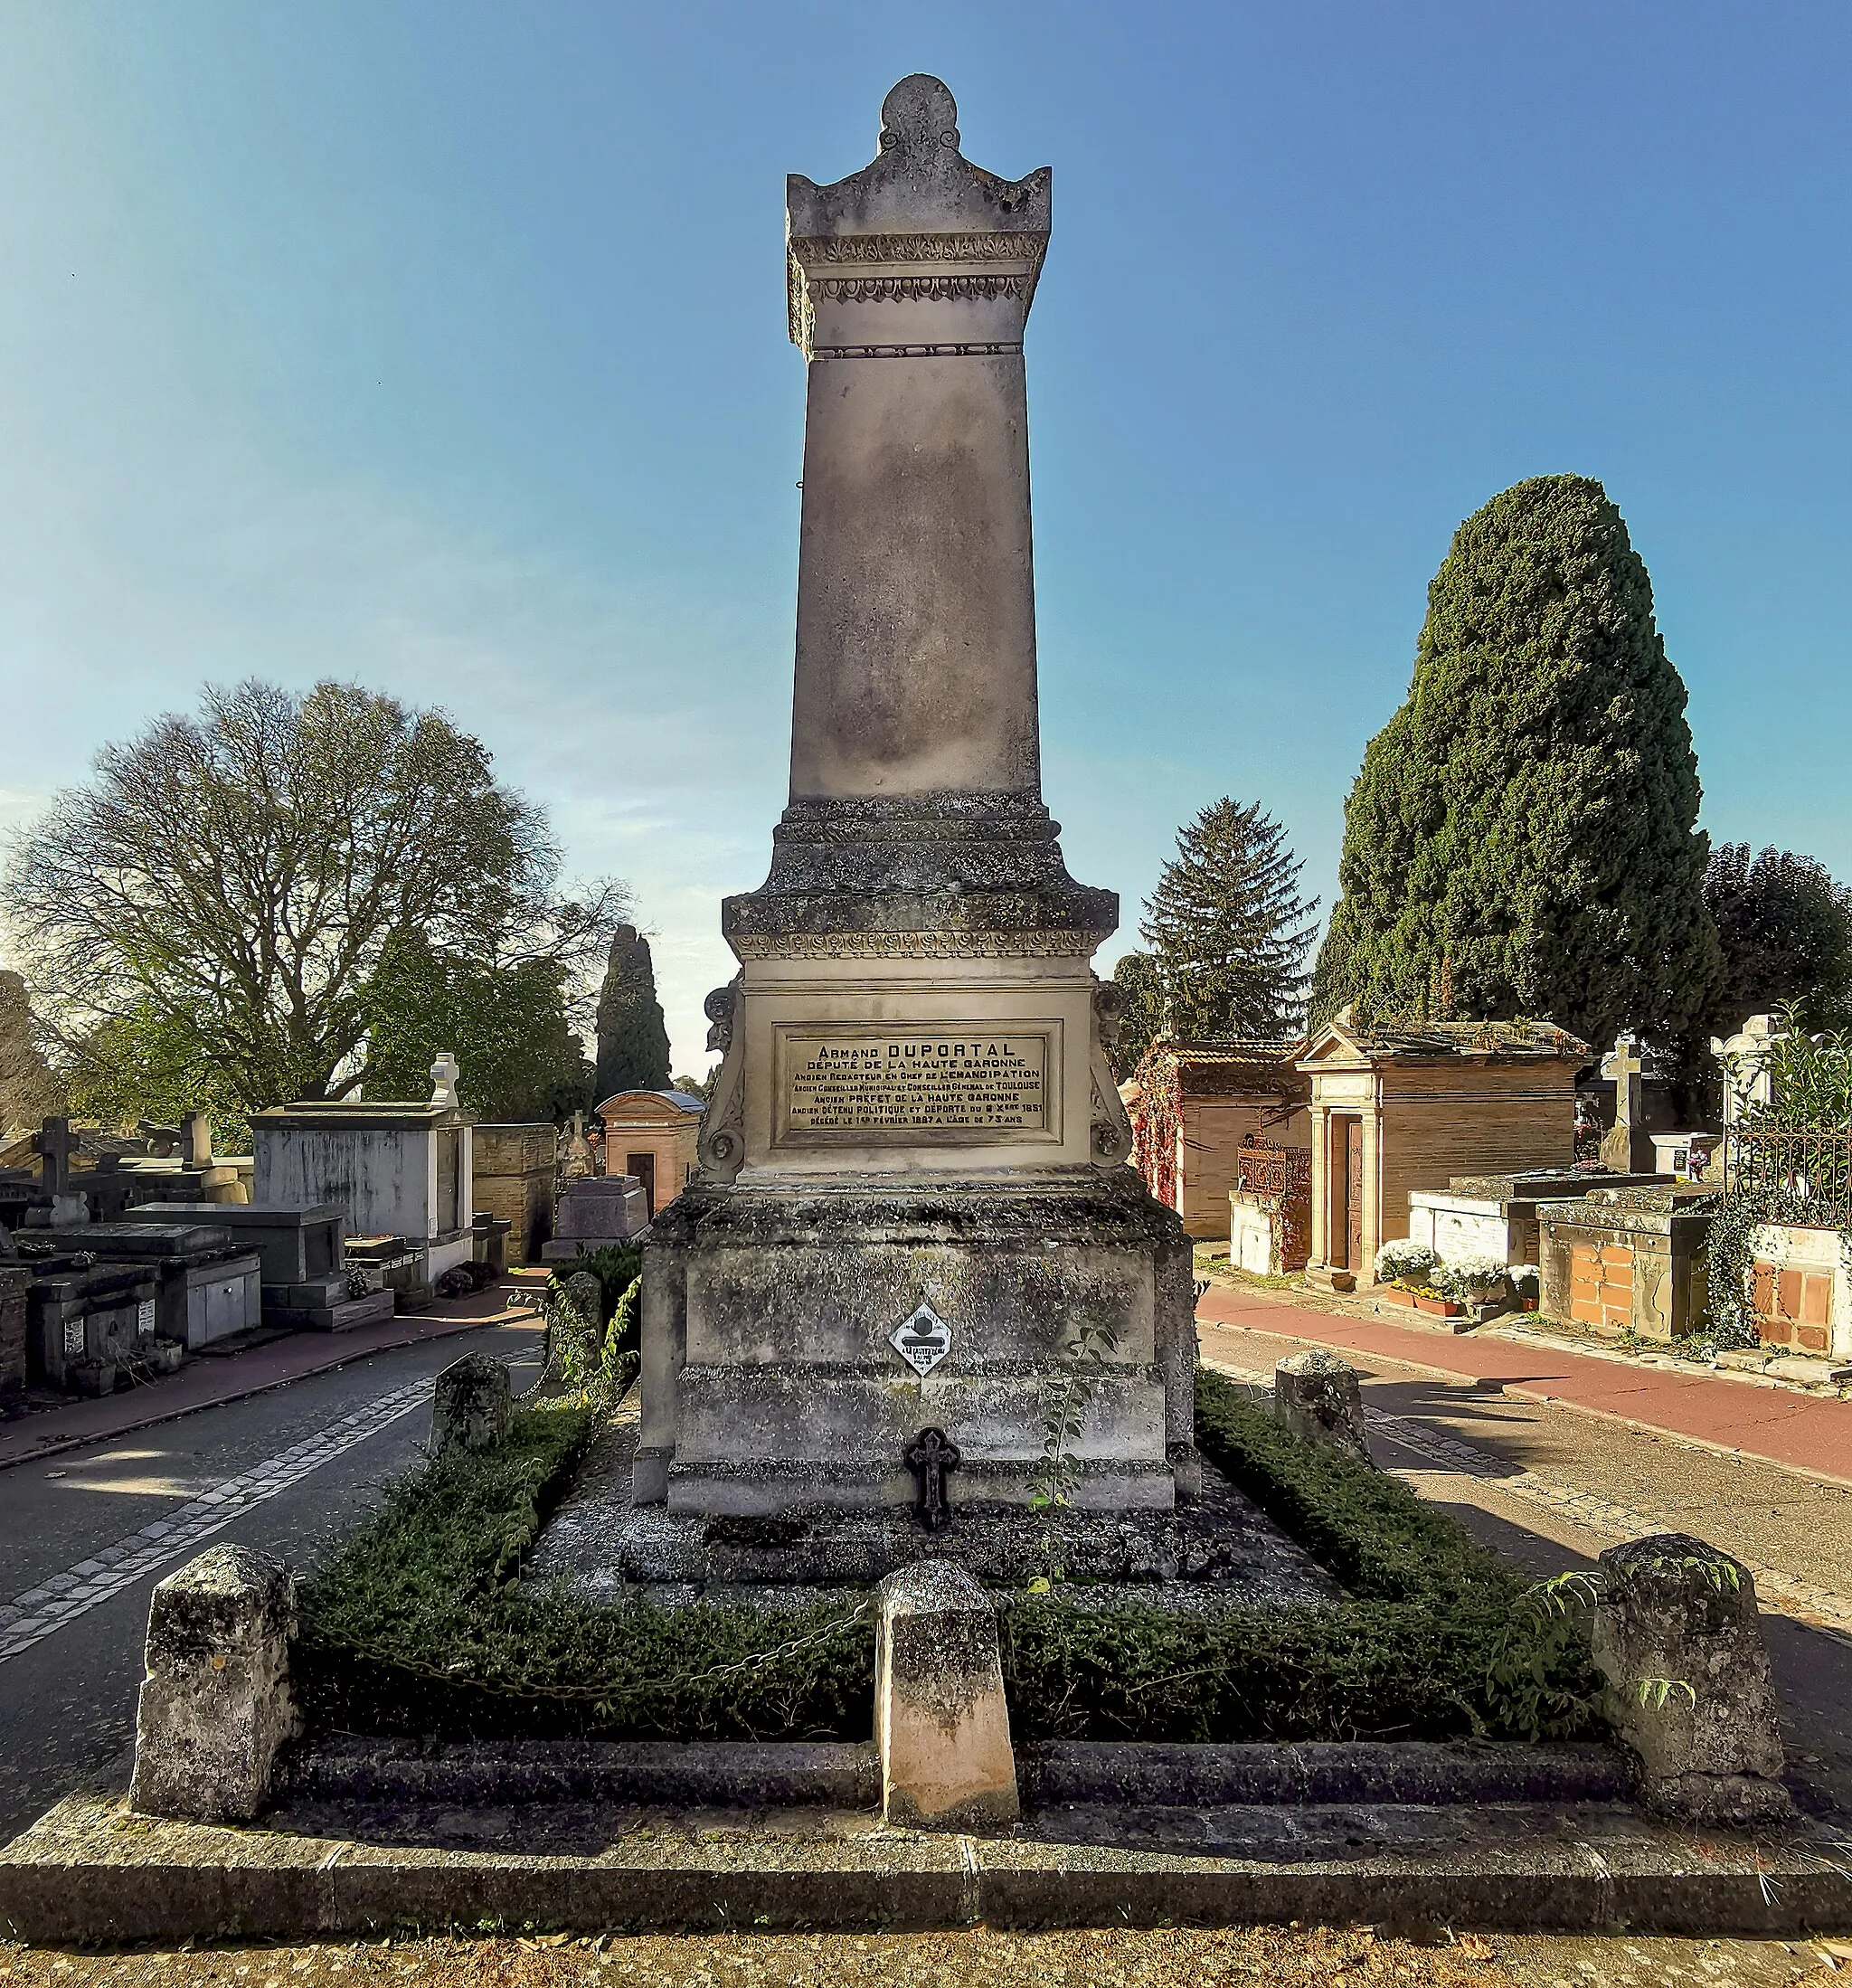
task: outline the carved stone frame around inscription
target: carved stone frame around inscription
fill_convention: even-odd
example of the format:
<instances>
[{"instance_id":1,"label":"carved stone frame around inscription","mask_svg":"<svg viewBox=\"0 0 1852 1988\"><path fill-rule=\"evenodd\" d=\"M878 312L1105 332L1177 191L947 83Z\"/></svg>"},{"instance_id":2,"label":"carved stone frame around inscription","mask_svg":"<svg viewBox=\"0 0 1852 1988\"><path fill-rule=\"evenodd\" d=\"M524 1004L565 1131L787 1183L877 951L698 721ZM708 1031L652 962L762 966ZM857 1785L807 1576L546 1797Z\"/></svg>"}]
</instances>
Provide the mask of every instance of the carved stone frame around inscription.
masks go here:
<instances>
[{"instance_id":1,"label":"carved stone frame around inscription","mask_svg":"<svg viewBox=\"0 0 1852 1988\"><path fill-rule=\"evenodd\" d=\"M1063 1138L1063 1026L1058 1016L1002 1019L930 1021L898 1024L875 1021L775 1023L772 1028L772 1145L775 1150L810 1150L846 1147L960 1146L1060 1143ZM987 1043L1006 1039L1011 1045L1035 1046L1042 1067L1039 1122L979 1126L926 1122L827 1128L793 1122L794 1089L800 1065L822 1045L864 1045L884 1049L892 1043L931 1041Z\"/></svg>"}]
</instances>

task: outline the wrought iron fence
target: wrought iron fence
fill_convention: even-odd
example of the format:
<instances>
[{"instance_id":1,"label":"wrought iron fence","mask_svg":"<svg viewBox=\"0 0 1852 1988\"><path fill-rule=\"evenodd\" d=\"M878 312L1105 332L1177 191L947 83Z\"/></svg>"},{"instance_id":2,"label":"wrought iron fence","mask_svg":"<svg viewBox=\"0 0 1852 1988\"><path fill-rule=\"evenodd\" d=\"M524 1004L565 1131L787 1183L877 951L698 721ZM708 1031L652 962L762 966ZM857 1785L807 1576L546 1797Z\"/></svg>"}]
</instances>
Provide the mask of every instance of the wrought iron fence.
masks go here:
<instances>
[{"instance_id":1,"label":"wrought iron fence","mask_svg":"<svg viewBox=\"0 0 1852 1988\"><path fill-rule=\"evenodd\" d=\"M1805 1204L1809 1226L1845 1227L1852 1217L1852 1123L1839 1126L1781 1126L1764 1123L1731 1126L1725 1140L1725 1180L1731 1192L1760 1188L1782 1190Z\"/></svg>"},{"instance_id":2,"label":"wrought iron fence","mask_svg":"<svg viewBox=\"0 0 1852 1988\"><path fill-rule=\"evenodd\" d=\"M1311 1156L1309 1149L1278 1147L1256 1141L1244 1141L1237 1155L1237 1187L1242 1191L1277 1197L1287 1202L1310 1199Z\"/></svg>"}]
</instances>

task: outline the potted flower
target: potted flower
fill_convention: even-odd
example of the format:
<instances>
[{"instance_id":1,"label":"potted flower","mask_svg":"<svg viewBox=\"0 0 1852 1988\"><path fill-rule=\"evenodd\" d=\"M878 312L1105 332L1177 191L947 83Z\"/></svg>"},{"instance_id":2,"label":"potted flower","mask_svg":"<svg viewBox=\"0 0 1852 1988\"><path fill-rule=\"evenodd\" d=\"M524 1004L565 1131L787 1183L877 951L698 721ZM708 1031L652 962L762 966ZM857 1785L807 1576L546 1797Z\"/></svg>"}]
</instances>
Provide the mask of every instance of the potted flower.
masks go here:
<instances>
[{"instance_id":1,"label":"potted flower","mask_svg":"<svg viewBox=\"0 0 1852 1988\"><path fill-rule=\"evenodd\" d=\"M1508 1292L1507 1267L1502 1261L1487 1256L1466 1255L1439 1265L1432 1276L1434 1289L1463 1308L1467 1305L1483 1306L1504 1301Z\"/></svg>"},{"instance_id":2,"label":"potted flower","mask_svg":"<svg viewBox=\"0 0 1852 1988\"><path fill-rule=\"evenodd\" d=\"M1383 1296L1389 1302L1442 1315L1457 1315L1459 1309L1437 1292L1433 1280L1440 1260L1431 1246L1405 1238L1384 1243L1376 1254L1374 1271Z\"/></svg>"}]
</instances>

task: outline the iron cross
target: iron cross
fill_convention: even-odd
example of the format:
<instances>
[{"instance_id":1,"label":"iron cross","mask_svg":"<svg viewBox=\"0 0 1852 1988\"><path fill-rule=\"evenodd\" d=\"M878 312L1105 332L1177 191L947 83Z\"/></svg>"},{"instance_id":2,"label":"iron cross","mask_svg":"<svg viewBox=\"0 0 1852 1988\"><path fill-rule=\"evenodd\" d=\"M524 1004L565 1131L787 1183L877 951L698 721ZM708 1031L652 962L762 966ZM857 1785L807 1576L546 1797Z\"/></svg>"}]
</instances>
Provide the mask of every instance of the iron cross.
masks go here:
<instances>
[{"instance_id":1,"label":"iron cross","mask_svg":"<svg viewBox=\"0 0 1852 1988\"><path fill-rule=\"evenodd\" d=\"M903 1459L915 1475L918 1487L917 1511L926 1530L937 1532L950 1524L950 1512L946 1492L946 1473L961 1464L961 1453L939 1427L927 1427L905 1451Z\"/></svg>"}]
</instances>

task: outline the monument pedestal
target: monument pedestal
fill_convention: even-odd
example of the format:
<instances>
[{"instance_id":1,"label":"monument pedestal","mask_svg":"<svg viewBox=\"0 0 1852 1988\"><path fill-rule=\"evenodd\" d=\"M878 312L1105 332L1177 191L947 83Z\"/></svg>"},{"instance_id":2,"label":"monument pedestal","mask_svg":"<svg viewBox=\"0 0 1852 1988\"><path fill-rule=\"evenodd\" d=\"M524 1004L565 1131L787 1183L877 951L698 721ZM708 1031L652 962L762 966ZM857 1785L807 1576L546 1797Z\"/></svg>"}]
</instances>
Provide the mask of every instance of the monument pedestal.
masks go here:
<instances>
[{"instance_id":1,"label":"monument pedestal","mask_svg":"<svg viewBox=\"0 0 1852 1988\"><path fill-rule=\"evenodd\" d=\"M1023 331L1049 234L1050 175L1006 182L962 158L951 96L934 78L909 77L887 96L878 158L836 185L788 182L789 322L808 369L789 794L765 884L724 904L722 926L742 970L707 1006L722 1063L701 1130L698 1178L657 1216L644 1240L641 1427L631 1486L638 1505L663 1505L662 1542L731 1526L789 1548L792 1579L846 1577L828 1567L892 1561L893 1524L938 1540L989 1512L1036 1531L1038 1492L1107 1526L1158 1524L1200 1481L1192 1444L1195 1348L1190 1246L1181 1224L1127 1165L1132 1137L1107 1057L1123 997L1088 963L1118 923L1117 897L1071 879L1041 793Z\"/></svg>"}]
</instances>

